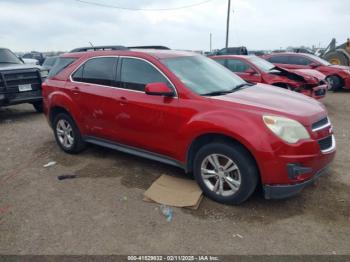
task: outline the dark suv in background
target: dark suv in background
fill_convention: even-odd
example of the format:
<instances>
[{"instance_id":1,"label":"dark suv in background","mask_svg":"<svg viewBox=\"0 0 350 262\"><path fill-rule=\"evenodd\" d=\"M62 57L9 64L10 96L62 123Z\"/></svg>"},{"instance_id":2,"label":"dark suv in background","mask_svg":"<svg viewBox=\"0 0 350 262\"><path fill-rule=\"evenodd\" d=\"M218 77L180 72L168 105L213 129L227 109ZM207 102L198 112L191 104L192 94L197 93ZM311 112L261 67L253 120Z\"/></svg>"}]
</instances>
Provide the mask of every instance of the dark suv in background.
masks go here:
<instances>
[{"instance_id":1,"label":"dark suv in background","mask_svg":"<svg viewBox=\"0 0 350 262\"><path fill-rule=\"evenodd\" d=\"M31 103L38 112L42 112L42 98L41 85L47 76L48 72L47 70L43 70L40 66L25 64L11 50L4 48L0 48L0 107L24 103Z\"/></svg>"},{"instance_id":2,"label":"dark suv in background","mask_svg":"<svg viewBox=\"0 0 350 262\"><path fill-rule=\"evenodd\" d=\"M42 65L45 60L45 55L42 53L34 51L33 51L29 53L25 53L22 57L22 58L27 59L36 59L39 63L39 65Z\"/></svg>"}]
</instances>

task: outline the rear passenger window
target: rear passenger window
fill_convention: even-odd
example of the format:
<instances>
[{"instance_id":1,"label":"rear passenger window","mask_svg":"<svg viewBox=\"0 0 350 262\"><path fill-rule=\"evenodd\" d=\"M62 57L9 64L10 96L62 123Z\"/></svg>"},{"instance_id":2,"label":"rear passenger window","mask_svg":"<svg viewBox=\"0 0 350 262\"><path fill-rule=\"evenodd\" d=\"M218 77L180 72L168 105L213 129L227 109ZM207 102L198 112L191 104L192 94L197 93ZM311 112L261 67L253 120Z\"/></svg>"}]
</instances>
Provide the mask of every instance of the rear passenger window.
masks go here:
<instances>
[{"instance_id":1,"label":"rear passenger window","mask_svg":"<svg viewBox=\"0 0 350 262\"><path fill-rule=\"evenodd\" d=\"M300 56L290 56L290 64L301 65L308 65L312 63L312 61L304 57Z\"/></svg>"},{"instance_id":2,"label":"rear passenger window","mask_svg":"<svg viewBox=\"0 0 350 262\"><path fill-rule=\"evenodd\" d=\"M273 56L267 59L268 61L272 63L287 64L292 64L289 61L289 56L283 56L275 55L277 56Z\"/></svg>"},{"instance_id":3,"label":"rear passenger window","mask_svg":"<svg viewBox=\"0 0 350 262\"><path fill-rule=\"evenodd\" d=\"M245 72L246 70L250 68L250 66L243 62L244 61L232 59L228 59L227 62L227 68L233 72Z\"/></svg>"},{"instance_id":4,"label":"rear passenger window","mask_svg":"<svg viewBox=\"0 0 350 262\"><path fill-rule=\"evenodd\" d=\"M121 73L121 82L122 88L141 91L145 91L145 87L148 83L159 82L163 82L169 84L166 78L156 69L151 65L143 60L130 58L123 58L122 62Z\"/></svg>"},{"instance_id":5,"label":"rear passenger window","mask_svg":"<svg viewBox=\"0 0 350 262\"><path fill-rule=\"evenodd\" d=\"M112 57L104 57L102 58L94 58L88 61L75 72L72 77L74 81L89 83L97 84L101 85L112 86L114 82L115 77L116 65L116 58Z\"/></svg>"}]
</instances>

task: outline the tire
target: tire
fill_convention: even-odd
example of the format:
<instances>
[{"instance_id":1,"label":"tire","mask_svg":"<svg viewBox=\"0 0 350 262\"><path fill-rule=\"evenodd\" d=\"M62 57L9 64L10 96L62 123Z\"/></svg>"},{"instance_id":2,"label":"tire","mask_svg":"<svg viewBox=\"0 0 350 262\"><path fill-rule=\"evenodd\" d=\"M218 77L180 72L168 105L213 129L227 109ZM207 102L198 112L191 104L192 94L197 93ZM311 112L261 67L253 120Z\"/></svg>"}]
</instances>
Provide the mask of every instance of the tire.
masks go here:
<instances>
[{"instance_id":1,"label":"tire","mask_svg":"<svg viewBox=\"0 0 350 262\"><path fill-rule=\"evenodd\" d=\"M40 102L38 102L32 103L32 104L34 108L38 113L42 113L43 111L43 104L41 100Z\"/></svg>"},{"instance_id":2,"label":"tire","mask_svg":"<svg viewBox=\"0 0 350 262\"><path fill-rule=\"evenodd\" d=\"M248 151L241 146L229 143L211 143L200 148L195 157L193 169L194 177L206 196L220 203L236 205L241 203L248 199L255 190L258 182L258 170L254 161ZM215 168L212 162L215 162L215 158L217 158L220 165ZM224 166L229 163L228 159L232 161L232 164L226 167L226 173ZM206 172L202 172L205 168Z\"/></svg>"},{"instance_id":3,"label":"tire","mask_svg":"<svg viewBox=\"0 0 350 262\"><path fill-rule=\"evenodd\" d=\"M71 116L65 113L59 113L54 119L53 125L53 129L56 141L60 148L67 153L75 154L80 152L86 148L86 144L83 140L79 130L77 126Z\"/></svg>"},{"instance_id":4,"label":"tire","mask_svg":"<svg viewBox=\"0 0 350 262\"><path fill-rule=\"evenodd\" d=\"M349 65L349 61L347 57L342 53L338 51L332 51L327 53L322 57L326 60L332 64L339 65L344 65L348 66Z\"/></svg>"},{"instance_id":5,"label":"tire","mask_svg":"<svg viewBox=\"0 0 350 262\"><path fill-rule=\"evenodd\" d=\"M329 90L333 91L337 91L341 89L343 86L343 80L339 77L335 75L331 75L333 76L328 76L326 79L327 83L328 81L329 86Z\"/></svg>"}]
</instances>

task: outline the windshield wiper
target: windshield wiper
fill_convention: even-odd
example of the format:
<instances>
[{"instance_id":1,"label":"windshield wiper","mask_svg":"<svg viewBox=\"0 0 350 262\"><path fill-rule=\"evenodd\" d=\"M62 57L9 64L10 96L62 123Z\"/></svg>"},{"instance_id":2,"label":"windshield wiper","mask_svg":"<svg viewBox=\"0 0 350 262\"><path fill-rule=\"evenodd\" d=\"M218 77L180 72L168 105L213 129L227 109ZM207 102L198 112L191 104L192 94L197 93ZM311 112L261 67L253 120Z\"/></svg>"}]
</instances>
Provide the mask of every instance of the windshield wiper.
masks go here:
<instances>
[{"instance_id":1,"label":"windshield wiper","mask_svg":"<svg viewBox=\"0 0 350 262\"><path fill-rule=\"evenodd\" d=\"M213 96L222 95L230 93L232 93L232 91L230 90L228 91L216 91L210 92L203 94L200 95L204 96Z\"/></svg>"},{"instance_id":2,"label":"windshield wiper","mask_svg":"<svg viewBox=\"0 0 350 262\"><path fill-rule=\"evenodd\" d=\"M210 93L200 94L203 96L211 96L224 95L230 93L232 93L244 87L247 87L255 85L256 84L248 83L243 83L241 84L240 84L229 90L225 90L209 92Z\"/></svg>"},{"instance_id":3,"label":"windshield wiper","mask_svg":"<svg viewBox=\"0 0 350 262\"><path fill-rule=\"evenodd\" d=\"M248 83L244 83L240 84L234 87L236 88L232 89L232 91L235 91L240 89L244 87L248 87L253 86L256 84Z\"/></svg>"}]
</instances>

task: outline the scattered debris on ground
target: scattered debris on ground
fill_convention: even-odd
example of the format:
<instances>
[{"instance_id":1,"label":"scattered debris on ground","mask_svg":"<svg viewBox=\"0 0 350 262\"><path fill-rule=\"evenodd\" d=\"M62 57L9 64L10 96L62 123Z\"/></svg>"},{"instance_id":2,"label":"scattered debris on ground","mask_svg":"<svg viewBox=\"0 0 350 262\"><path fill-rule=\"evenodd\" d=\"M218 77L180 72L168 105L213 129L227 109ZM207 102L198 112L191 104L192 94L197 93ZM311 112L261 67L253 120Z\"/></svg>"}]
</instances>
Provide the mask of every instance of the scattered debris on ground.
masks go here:
<instances>
[{"instance_id":1,"label":"scattered debris on ground","mask_svg":"<svg viewBox=\"0 0 350 262\"><path fill-rule=\"evenodd\" d=\"M170 207L166 205L163 205L163 203L160 207L160 211L166 218L168 222L171 222L173 218L173 209Z\"/></svg>"},{"instance_id":2,"label":"scattered debris on ground","mask_svg":"<svg viewBox=\"0 0 350 262\"><path fill-rule=\"evenodd\" d=\"M77 177L76 175L61 175L57 177L58 179L58 180L73 179Z\"/></svg>"},{"instance_id":3,"label":"scattered debris on ground","mask_svg":"<svg viewBox=\"0 0 350 262\"><path fill-rule=\"evenodd\" d=\"M46 164L42 166L45 168L50 167L55 165L58 163L54 161L51 161Z\"/></svg>"}]
</instances>

